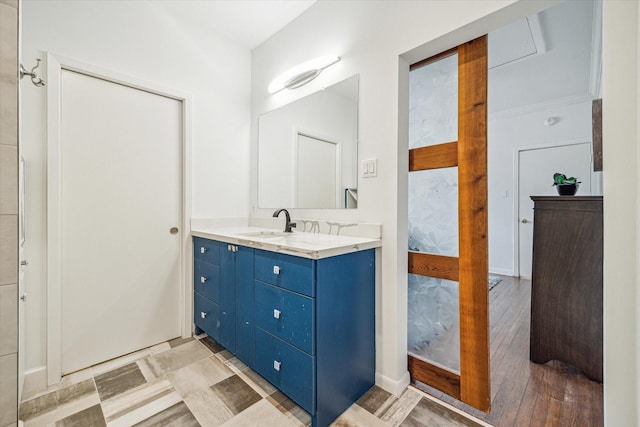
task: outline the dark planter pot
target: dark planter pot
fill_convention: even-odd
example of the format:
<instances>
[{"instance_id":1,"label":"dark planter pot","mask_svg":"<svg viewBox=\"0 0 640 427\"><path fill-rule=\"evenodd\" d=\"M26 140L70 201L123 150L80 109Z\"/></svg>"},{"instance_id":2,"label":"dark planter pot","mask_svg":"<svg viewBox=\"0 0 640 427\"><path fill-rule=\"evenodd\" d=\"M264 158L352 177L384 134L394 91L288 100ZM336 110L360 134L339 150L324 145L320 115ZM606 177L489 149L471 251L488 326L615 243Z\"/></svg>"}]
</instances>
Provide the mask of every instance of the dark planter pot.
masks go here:
<instances>
[{"instance_id":1,"label":"dark planter pot","mask_svg":"<svg viewBox=\"0 0 640 427\"><path fill-rule=\"evenodd\" d=\"M575 195L578 189L579 185L580 184L558 184L560 185L556 185L556 187L557 191L560 196L571 196Z\"/></svg>"}]
</instances>

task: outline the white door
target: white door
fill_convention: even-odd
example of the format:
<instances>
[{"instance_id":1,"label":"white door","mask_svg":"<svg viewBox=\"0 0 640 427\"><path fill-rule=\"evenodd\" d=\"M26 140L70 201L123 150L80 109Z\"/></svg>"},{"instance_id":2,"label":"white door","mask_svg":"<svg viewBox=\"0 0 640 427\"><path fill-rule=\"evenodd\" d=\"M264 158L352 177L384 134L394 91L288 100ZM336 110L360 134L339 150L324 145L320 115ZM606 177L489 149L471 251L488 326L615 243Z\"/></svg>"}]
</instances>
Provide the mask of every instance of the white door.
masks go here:
<instances>
[{"instance_id":1,"label":"white door","mask_svg":"<svg viewBox=\"0 0 640 427\"><path fill-rule=\"evenodd\" d=\"M299 134L297 152L297 208L334 208L339 207L340 195L337 188L339 182L337 174L338 174L337 144L321 139Z\"/></svg>"},{"instance_id":2,"label":"white door","mask_svg":"<svg viewBox=\"0 0 640 427\"><path fill-rule=\"evenodd\" d=\"M525 150L519 152L519 186L518 190L519 198L518 202L519 256L519 270L520 276L527 279L531 278L532 264L533 214L533 202L530 196L554 196L558 194L553 184L553 174L557 172L578 178L581 183L578 190L577 195L591 195L591 158L591 143L580 143L580 144Z\"/></svg>"},{"instance_id":3,"label":"white door","mask_svg":"<svg viewBox=\"0 0 640 427\"><path fill-rule=\"evenodd\" d=\"M180 279L180 232L171 235L170 229L181 224L182 105L180 101L67 70L61 70L60 186L61 332L61 373L68 373L181 335Z\"/></svg>"}]
</instances>

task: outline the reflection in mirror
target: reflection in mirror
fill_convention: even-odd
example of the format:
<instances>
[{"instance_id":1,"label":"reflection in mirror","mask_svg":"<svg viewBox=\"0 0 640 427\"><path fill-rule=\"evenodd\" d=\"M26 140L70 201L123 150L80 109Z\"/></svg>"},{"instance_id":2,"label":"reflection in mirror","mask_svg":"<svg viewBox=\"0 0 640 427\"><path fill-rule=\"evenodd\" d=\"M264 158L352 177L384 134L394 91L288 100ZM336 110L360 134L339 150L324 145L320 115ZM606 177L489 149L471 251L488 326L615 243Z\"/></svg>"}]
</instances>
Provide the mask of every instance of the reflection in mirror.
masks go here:
<instances>
[{"instance_id":1,"label":"reflection in mirror","mask_svg":"<svg viewBox=\"0 0 640 427\"><path fill-rule=\"evenodd\" d=\"M357 208L357 130L358 100L358 74L347 79L259 117L258 132L258 207L263 208Z\"/></svg>"}]
</instances>

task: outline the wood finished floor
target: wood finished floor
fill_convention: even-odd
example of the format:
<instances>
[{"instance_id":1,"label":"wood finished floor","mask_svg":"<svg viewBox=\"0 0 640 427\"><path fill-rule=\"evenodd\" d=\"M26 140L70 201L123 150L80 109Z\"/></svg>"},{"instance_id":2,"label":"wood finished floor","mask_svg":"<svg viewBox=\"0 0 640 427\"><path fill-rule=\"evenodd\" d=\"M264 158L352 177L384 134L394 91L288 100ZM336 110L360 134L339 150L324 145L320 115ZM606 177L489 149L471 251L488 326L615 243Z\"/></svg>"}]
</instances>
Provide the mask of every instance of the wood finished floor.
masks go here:
<instances>
[{"instance_id":1,"label":"wood finished floor","mask_svg":"<svg viewBox=\"0 0 640 427\"><path fill-rule=\"evenodd\" d=\"M503 280L490 293L490 328L492 409L488 415L423 384L415 384L423 391L487 422L498 427L507 426L578 426L582 427L603 425L603 388L602 384L591 381L571 366L555 361L542 365L529 362L529 342L531 281L501 275Z\"/></svg>"}]
</instances>

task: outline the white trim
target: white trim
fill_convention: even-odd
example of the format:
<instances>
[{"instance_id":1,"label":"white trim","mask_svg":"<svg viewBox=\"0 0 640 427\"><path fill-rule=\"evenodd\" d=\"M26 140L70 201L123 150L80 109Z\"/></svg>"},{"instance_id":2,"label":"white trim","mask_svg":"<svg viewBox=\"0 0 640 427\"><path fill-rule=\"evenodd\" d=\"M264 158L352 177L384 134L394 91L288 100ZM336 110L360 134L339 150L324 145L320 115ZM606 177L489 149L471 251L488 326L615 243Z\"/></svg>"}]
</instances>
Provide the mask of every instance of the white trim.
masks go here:
<instances>
[{"instance_id":1,"label":"white trim","mask_svg":"<svg viewBox=\"0 0 640 427\"><path fill-rule=\"evenodd\" d=\"M521 152L541 149L556 148L566 146L585 144L589 144L590 149L592 152L592 146L591 141L579 138L557 142L535 145L531 145L514 148L513 167L513 203L512 207L513 229L513 276L528 279L531 277L520 276L520 268L519 261L520 249L519 244L520 240L519 231L519 168L520 170L519 158ZM593 190L594 172L589 173L589 181L592 194Z\"/></svg>"},{"instance_id":2,"label":"white trim","mask_svg":"<svg viewBox=\"0 0 640 427\"><path fill-rule=\"evenodd\" d=\"M401 378L397 380L394 380L384 375L379 372L376 372L375 377L375 384L380 387L392 394L399 397L410 384L410 376L409 371L405 371Z\"/></svg>"},{"instance_id":3,"label":"white trim","mask_svg":"<svg viewBox=\"0 0 640 427\"><path fill-rule=\"evenodd\" d=\"M493 112L489 112L488 116L488 120L514 117L542 111L554 107L565 106L594 100L594 98L591 94L583 94L581 95L576 95L538 103L534 104L529 104L524 106Z\"/></svg>"},{"instance_id":4,"label":"white trim","mask_svg":"<svg viewBox=\"0 0 640 427\"><path fill-rule=\"evenodd\" d=\"M495 268L489 267L489 272L490 274L494 274L508 276L515 276L513 269Z\"/></svg>"},{"instance_id":5,"label":"white trim","mask_svg":"<svg viewBox=\"0 0 640 427\"><path fill-rule=\"evenodd\" d=\"M593 5L592 37L591 44L591 55L590 72L589 91L592 96L596 98L601 98L602 96L601 90L602 82L602 0L594 0Z\"/></svg>"},{"instance_id":6,"label":"white trim","mask_svg":"<svg viewBox=\"0 0 640 427\"><path fill-rule=\"evenodd\" d=\"M182 187L180 263L181 294L180 300L181 320L181 331L183 338L191 335L192 303L192 274L190 266L192 262L192 255L190 231L192 180L191 134L192 124L192 101L190 95L177 90L167 88L154 83L47 52L47 235L46 239L47 285L47 384L51 385L60 382L62 372L61 363L61 279L60 238L61 217L60 208L60 101L61 97L60 80L62 70L68 70L176 100L182 103L182 157L181 161Z\"/></svg>"},{"instance_id":7,"label":"white trim","mask_svg":"<svg viewBox=\"0 0 640 427\"><path fill-rule=\"evenodd\" d=\"M40 366L35 368L29 369L24 372L24 384L22 392L22 395L19 396L19 401L24 400L22 396L28 396L42 391L47 389L47 366Z\"/></svg>"}]
</instances>

